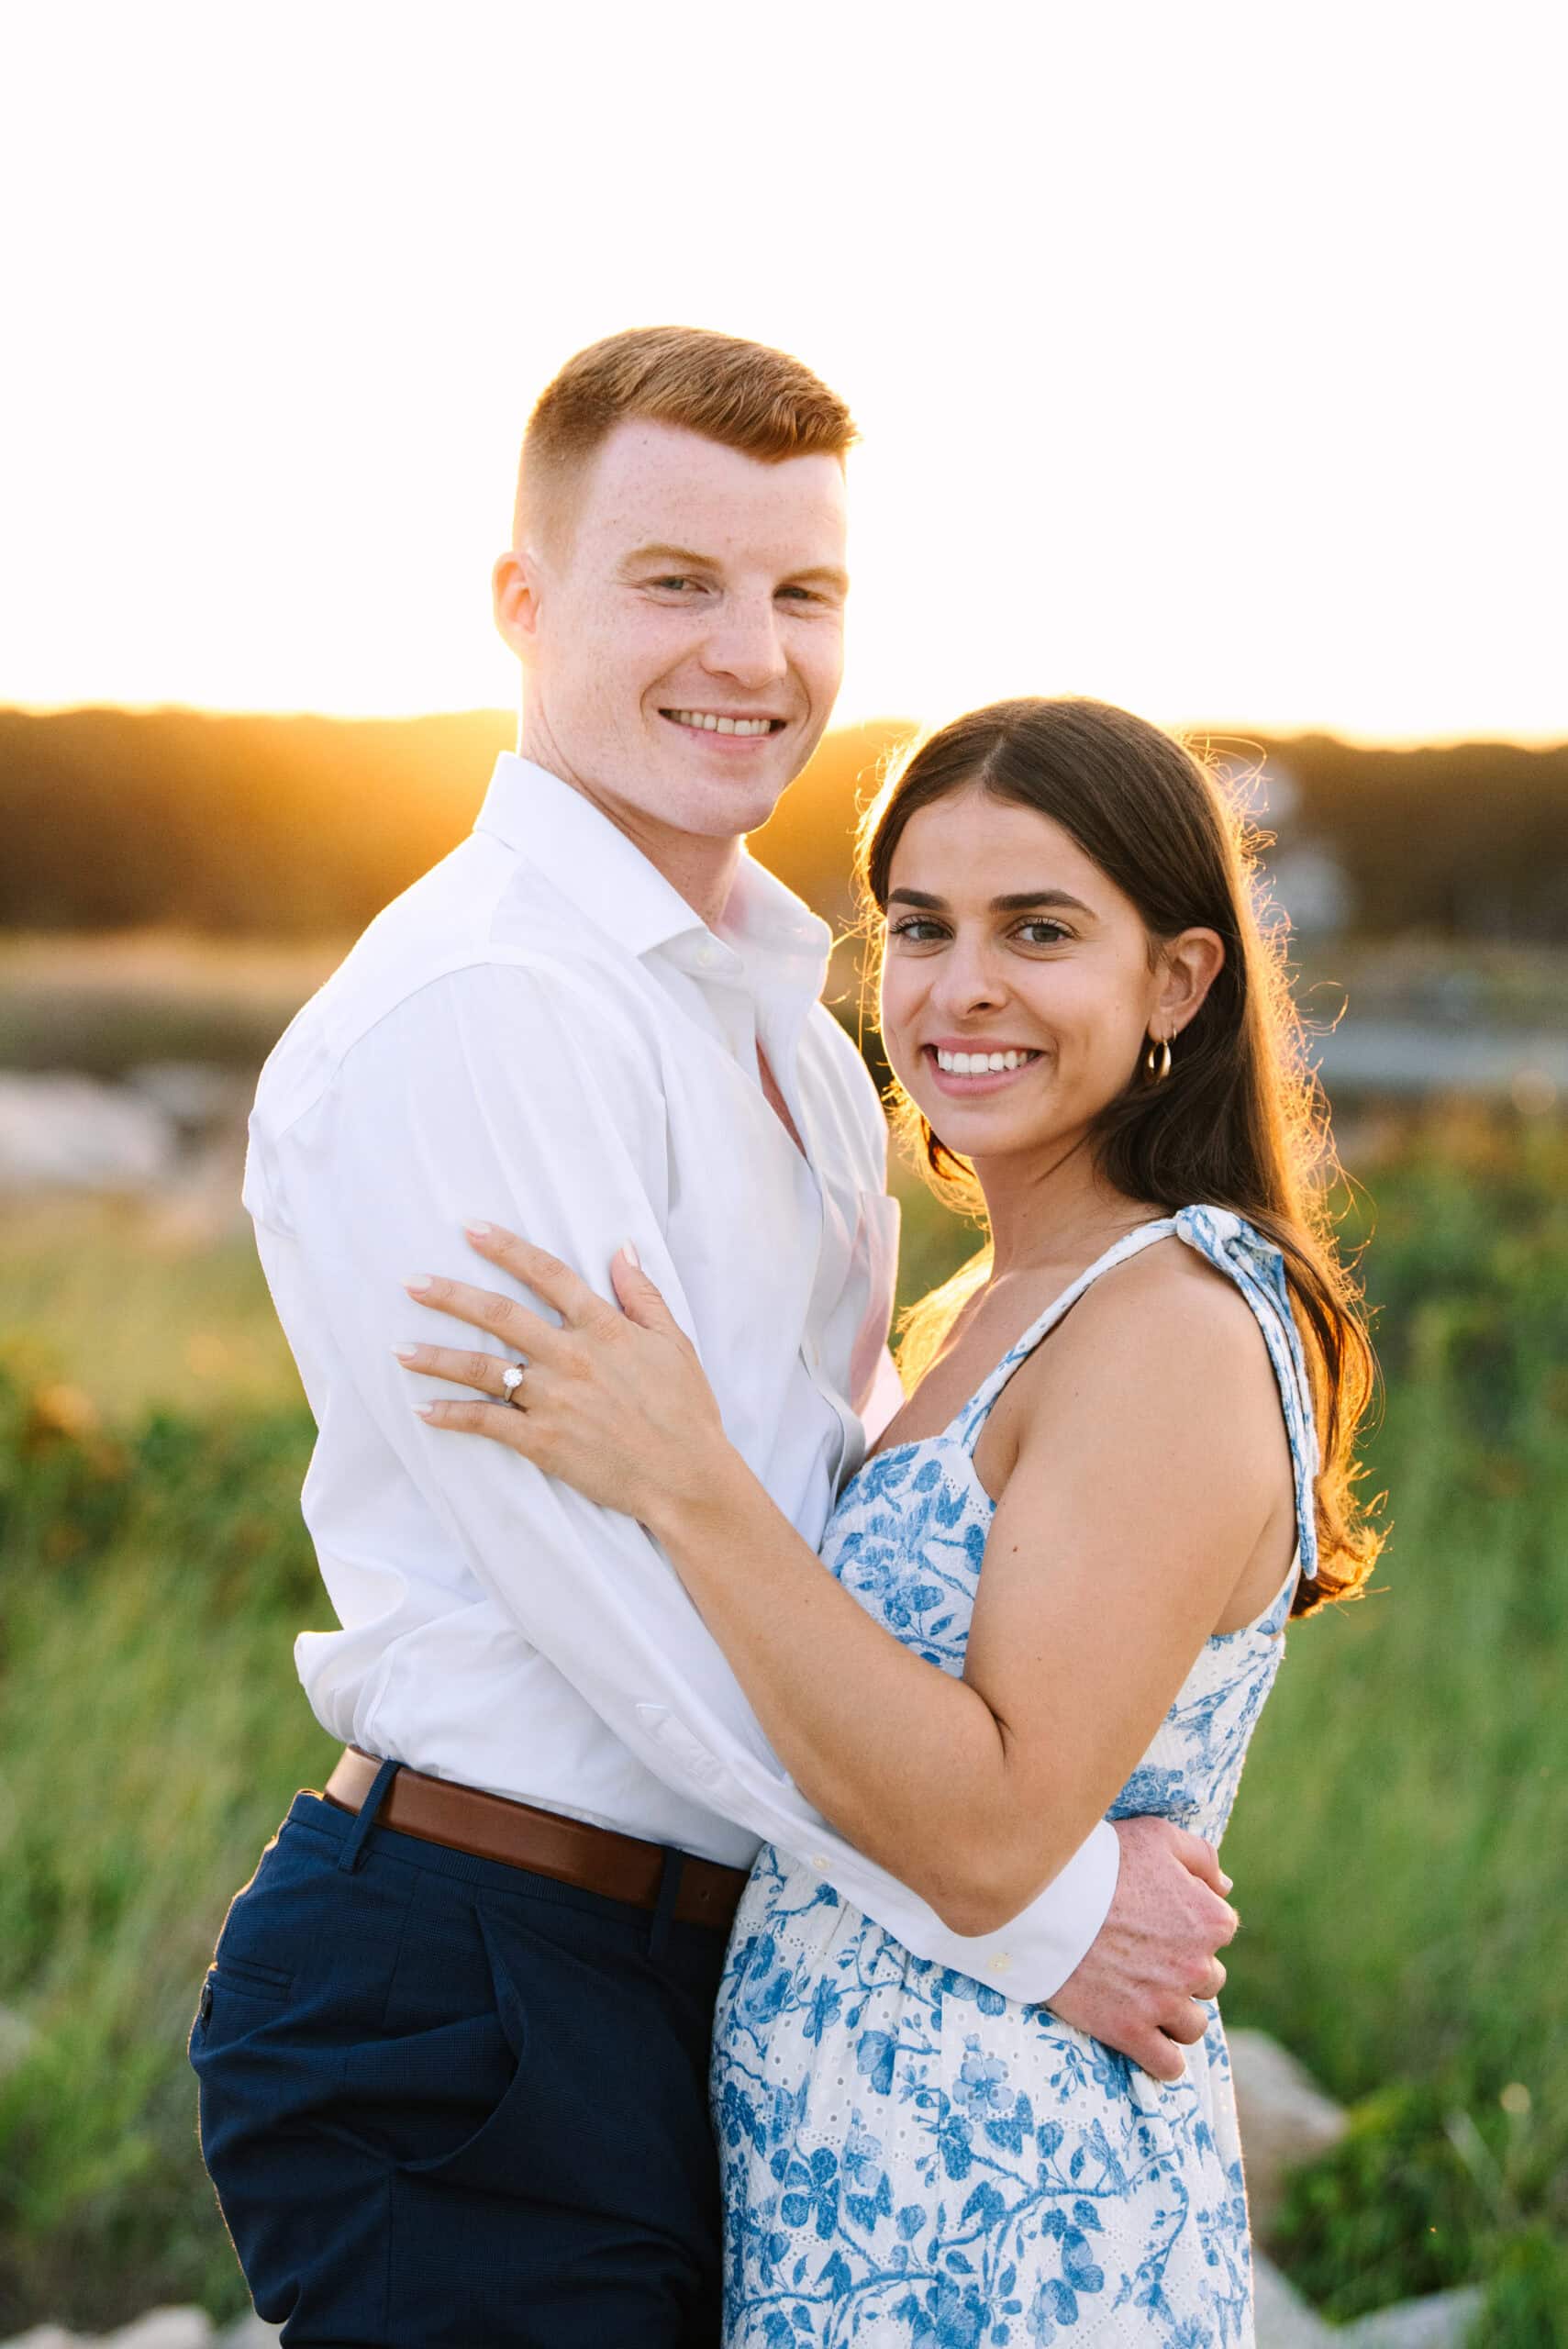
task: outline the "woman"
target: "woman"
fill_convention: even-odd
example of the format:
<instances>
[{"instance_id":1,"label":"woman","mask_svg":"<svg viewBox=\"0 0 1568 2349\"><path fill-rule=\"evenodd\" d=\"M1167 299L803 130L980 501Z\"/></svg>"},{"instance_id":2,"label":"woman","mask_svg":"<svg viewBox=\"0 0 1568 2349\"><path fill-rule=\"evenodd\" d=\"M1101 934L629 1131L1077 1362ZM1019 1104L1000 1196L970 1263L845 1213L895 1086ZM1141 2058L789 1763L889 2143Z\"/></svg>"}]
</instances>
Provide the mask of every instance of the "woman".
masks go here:
<instances>
[{"instance_id":1,"label":"woman","mask_svg":"<svg viewBox=\"0 0 1568 2349\"><path fill-rule=\"evenodd\" d=\"M478 1291L435 1282L420 1299L509 1338L528 1361L516 1408L445 1401L423 1407L435 1423L484 1432L650 1527L719 1641L784 1765L826 1817L987 1949L985 1983L918 1961L788 1854L763 1852L737 1920L717 2018L712 2090L726 2178L728 2343L1251 2342L1250 2259L1233 2102L1218 2014L1178 2084L1163 2086L1041 2009L1005 1998L1005 1929L1103 1816L1161 1809L1218 1843L1290 1617L1360 1588L1377 1549L1353 1502L1352 1440L1370 1389L1370 1350L1320 1206L1323 1151L1283 987L1253 923L1239 829L1207 773L1169 736L1122 711L1088 702L1024 700L967 715L922 746L867 819L862 877L883 920L882 1026L902 1123L940 1186L985 1211L989 1247L917 1312L903 1360L919 1375L904 1408L840 1496L819 1565L729 1447L693 1351L633 1261L617 1263L622 1316L526 1243L495 1232L475 1242L562 1315L560 1327ZM411 1366L500 1395L504 1362L426 1348Z\"/></svg>"}]
</instances>

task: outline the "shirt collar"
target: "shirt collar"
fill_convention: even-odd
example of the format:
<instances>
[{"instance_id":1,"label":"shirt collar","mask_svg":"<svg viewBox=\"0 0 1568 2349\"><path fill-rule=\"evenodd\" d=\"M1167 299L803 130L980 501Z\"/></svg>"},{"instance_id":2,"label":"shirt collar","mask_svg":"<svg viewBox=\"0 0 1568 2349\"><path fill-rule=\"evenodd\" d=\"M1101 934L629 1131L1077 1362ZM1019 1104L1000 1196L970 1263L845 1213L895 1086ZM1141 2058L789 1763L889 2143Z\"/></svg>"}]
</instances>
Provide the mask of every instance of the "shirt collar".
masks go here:
<instances>
[{"instance_id":1,"label":"shirt collar","mask_svg":"<svg viewBox=\"0 0 1568 2349\"><path fill-rule=\"evenodd\" d=\"M711 981L762 981L817 996L825 981L832 932L800 899L742 850L719 931L712 930L647 858L591 801L554 774L513 752L500 753L473 829L497 837L547 877L593 925L640 957L662 949L678 966Z\"/></svg>"}]
</instances>

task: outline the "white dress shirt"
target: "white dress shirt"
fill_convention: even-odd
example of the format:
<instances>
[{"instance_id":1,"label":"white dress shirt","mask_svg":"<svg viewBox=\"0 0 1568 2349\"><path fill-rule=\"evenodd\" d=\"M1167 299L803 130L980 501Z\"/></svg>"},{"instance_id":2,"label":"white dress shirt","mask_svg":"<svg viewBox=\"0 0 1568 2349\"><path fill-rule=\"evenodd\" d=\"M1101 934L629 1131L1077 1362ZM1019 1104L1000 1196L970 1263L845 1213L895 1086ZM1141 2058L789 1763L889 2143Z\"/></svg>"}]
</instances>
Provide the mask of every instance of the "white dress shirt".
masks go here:
<instances>
[{"instance_id":1,"label":"white dress shirt","mask_svg":"<svg viewBox=\"0 0 1568 2349\"><path fill-rule=\"evenodd\" d=\"M395 1361L397 1342L476 1343L474 1332L411 1303L400 1282L422 1271L505 1286L462 1238L464 1220L495 1220L558 1254L607 1297L609 1260L628 1238L698 1350L735 1445L806 1540L817 1547L839 1486L895 1402L885 1345L895 1273L897 1207L884 1194L886 1124L857 1050L819 1001L830 935L806 907L744 855L722 924L711 931L634 846L579 793L509 753L500 758L473 835L382 914L285 1033L264 1067L251 1123L245 1192L268 1279L319 1431L302 1504L340 1629L300 1636L296 1665L316 1715L332 1736L425 1771L742 1867L766 1839L802 1859L918 1954L981 1976L1005 1971L1010 1995L1042 1999L1062 1986L1099 1930L1115 1887L1118 1846L1104 1825L1006 1935L966 1939L838 1835L794 1787L665 1556L631 1519L598 1508L495 1442L430 1428L412 1408L431 1388ZM760 1086L761 1044L806 1148L802 1157Z\"/></svg>"}]
</instances>

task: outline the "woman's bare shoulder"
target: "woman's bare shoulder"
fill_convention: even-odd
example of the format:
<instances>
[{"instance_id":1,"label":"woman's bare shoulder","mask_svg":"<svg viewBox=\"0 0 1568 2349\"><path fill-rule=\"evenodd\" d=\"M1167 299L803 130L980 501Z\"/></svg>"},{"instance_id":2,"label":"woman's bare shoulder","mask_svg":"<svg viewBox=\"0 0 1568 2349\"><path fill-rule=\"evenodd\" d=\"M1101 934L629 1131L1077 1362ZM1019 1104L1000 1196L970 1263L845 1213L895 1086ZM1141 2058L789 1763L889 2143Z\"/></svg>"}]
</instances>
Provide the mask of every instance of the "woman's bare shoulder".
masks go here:
<instances>
[{"instance_id":1,"label":"woman's bare shoulder","mask_svg":"<svg viewBox=\"0 0 1568 2349\"><path fill-rule=\"evenodd\" d=\"M1265 1339L1252 1308L1233 1283L1173 1233L1097 1279L1023 1371L1014 1406L1022 1418L1047 1413L1056 1425L1073 1407L1093 1408L1111 1395L1126 1408L1179 1384L1187 1410L1221 1420L1240 1413L1248 1422L1278 1410L1275 1384Z\"/></svg>"}]
</instances>

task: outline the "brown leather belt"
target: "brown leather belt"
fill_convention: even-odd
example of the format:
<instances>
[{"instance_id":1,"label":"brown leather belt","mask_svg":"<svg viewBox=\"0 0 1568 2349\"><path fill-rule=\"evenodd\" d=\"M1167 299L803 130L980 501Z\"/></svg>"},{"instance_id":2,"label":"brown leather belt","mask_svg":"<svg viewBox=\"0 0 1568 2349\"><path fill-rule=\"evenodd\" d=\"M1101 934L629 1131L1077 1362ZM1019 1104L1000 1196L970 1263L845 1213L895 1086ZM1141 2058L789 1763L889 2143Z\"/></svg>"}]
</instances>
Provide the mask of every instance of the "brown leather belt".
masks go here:
<instances>
[{"instance_id":1,"label":"brown leather belt","mask_svg":"<svg viewBox=\"0 0 1568 2349\"><path fill-rule=\"evenodd\" d=\"M522 1868L643 1909L654 1909L665 1869L665 1849L656 1844L401 1766L384 1793L376 1816L376 1824L484 1859ZM675 1920L728 1931L747 1880L747 1872L684 1854L673 1909ZM341 1810L359 1812L382 1764L352 1747L345 1749L327 1782L324 1798Z\"/></svg>"}]
</instances>

